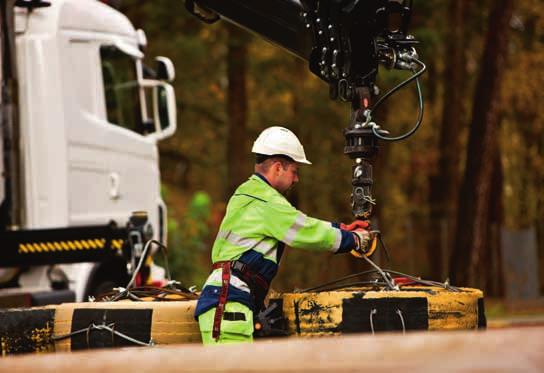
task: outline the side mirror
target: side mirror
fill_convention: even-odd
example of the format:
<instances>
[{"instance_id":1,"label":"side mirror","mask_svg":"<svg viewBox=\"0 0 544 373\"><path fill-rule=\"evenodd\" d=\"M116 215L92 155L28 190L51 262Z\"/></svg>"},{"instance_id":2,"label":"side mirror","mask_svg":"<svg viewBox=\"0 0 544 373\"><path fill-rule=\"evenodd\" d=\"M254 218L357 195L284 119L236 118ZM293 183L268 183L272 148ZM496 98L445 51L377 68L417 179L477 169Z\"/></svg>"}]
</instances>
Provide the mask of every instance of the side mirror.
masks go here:
<instances>
[{"instance_id":1,"label":"side mirror","mask_svg":"<svg viewBox=\"0 0 544 373\"><path fill-rule=\"evenodd\" d=\"M156 64L156 69L157 79L162 81L171 82L175 79L175 70L174 66L172 62L169 58L160 56L155 58Z\"/></svg>"},{"instance_id":2,"label":"side mirror","mask_svg":"<svg viewBox=\"0 0 544 373\"><path fill-rule=\"evenodd\" d=\"M153 88L153 115L156 131L154 136L159 140L169 137L175 133L177 126L176 100L173 87L169 84L161 82Z\"/></svg>"}]
</instances>

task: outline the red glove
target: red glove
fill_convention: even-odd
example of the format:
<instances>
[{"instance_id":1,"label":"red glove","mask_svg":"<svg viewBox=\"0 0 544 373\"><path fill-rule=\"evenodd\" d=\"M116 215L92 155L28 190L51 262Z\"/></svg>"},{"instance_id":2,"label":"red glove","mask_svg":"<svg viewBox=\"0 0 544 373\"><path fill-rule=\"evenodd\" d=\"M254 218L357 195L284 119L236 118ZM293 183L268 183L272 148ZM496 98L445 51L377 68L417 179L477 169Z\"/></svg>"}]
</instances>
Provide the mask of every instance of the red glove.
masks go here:
<instances>
[{"instance_id":1,"label":"red glove","mask_svg":"<svg viewBox=\"0 0 544 373\"><path fill-rule=\"evenodd\" d=\"M342 223L340 224L340 228L344 230L351 231L362 228L362 229L366 229L370 226L369 225L368 221L356 220L351 223L347 225Z\"/></svg>"}]
</instances>

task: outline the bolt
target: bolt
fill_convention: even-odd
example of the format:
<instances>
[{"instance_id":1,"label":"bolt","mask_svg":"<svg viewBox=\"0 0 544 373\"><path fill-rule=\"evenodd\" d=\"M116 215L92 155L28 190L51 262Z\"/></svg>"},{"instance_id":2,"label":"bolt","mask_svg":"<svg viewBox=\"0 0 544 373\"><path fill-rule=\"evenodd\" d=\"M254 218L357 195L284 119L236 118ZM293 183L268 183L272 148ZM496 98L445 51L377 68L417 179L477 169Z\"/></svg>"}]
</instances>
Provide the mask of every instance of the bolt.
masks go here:
<instances>
[{"instance_id":1,"label":"bolt","mask_svg":"<svg viewBox=\"0 0 544 373\"><path fill-rule=\"evenodd\" d=\"M309 23L305 25L306 28L310 28L311 27Z\"/></svg>"},{"instance_id":2,"label":"bolt","mask_svg":"<svg viewBox=\"0 0 544 373\"><path fill-rule=\"evenodd\" d=\"M324 33L321 31L322 30L318 31L318 35L322 35Z\"/></svg>"},{"instance_id":3,"label":"bolt","mask_svg":"<svg viewBox=\"0 0 544 373\"><path fill-rule=\"evenodd\" d=\"M334 37L331 37L330 40L330 42L334 42L335 38L334 40Z\"/></svg>"}]
</instances>

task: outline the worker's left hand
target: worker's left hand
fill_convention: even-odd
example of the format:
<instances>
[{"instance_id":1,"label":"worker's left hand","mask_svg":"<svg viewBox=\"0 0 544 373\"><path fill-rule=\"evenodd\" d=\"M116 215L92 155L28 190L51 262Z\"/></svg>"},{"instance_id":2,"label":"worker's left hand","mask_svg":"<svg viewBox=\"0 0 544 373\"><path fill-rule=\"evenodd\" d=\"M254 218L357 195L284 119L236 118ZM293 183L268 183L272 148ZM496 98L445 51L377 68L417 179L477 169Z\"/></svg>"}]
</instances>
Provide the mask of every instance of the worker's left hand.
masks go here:
<instances>
[{"instance_id":1,"label":"worker's left hand","mask_svg":"<svg viewBox=\"0 0 544 373\"><path fill-rule=\"evenodd\" d=\"M354 250L361 254L365 255L368 253L370 246L371 238L370 233L366 230L362 228L358 228L351 231L354 235L356 246Z\"/></svg>"},{"instance_id":2,"label":"worker's left hand","mask_svg":"<svg viewBox=\"0 0 544 373\"><path fill-rule=\"evenodd\" d=\"M366 229L369 227L369 223L368 221L356 220L347 225L343 223L340 224L340 228L344 230L350 231L354 231L354 230L359 228Z\"/></svg>"},{"instance_id":3,"label":"worker's left hand","mask_svg":"<svg viewBox=\"0 0 544 373\"><path fill-rule=\"evenodd\" d=\"M378 231L367 231L361 228L355 230L351 232L356 236L356 241L357 247L350 251L352 255L358 258L368 257L372 256L375 251L376 250L380 232Z\"/></svg>"}]
</instances>

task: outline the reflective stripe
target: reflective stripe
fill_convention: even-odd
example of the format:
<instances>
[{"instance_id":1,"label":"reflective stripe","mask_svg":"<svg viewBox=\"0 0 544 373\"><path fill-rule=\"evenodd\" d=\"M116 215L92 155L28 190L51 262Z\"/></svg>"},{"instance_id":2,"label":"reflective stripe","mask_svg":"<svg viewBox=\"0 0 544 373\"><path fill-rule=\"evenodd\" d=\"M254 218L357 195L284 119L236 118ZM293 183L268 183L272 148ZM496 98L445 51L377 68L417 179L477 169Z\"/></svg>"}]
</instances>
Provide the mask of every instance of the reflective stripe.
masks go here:
<instances>
[{"instance_id":1,"label":"reflective stripe","mask_svg":"<svg viewBox=\"0 0 544 373\"><path fill-rule=\"evenodd\" d=\"M265 236L260 240L250 238L246 238L242 237L231 231L219 231L216 239L223 239L231 244L248 250L252 249L262 254L266 257L271 257L275 261L277 261L277 244L274 242L264 242Z\"/></svg>"},{"instance_id":2,"label":"reflective stripe","mask_svg":"<svg viewBox=\"0 0 544 373\"><path fill-rule=\"evenodd\" d=\"M210 285L213 286L220 286L222 279L222 269L217 269L212 272L208 278L204 286ZM232 274L230 277L230 285L231 285L240 290L250 293L250 290L247 284L234 275Z\"/></svg>"},{"instance_id":3,"label":"reflective stripe","mask_svg":"<svg viewBox=\"0 0 544 373\"><path fill-rule=\"evenodd\" d=\"M282 241L287 244L290 245L294 242L297 234L299 230L303 228L306 220L306 215L300 212L299 213L294 222L285 235Z\"/></svg>"},{"instance_id":4,"label":"reflective stripe","mask_svg":"<svg viewBox=\"0 0 544 373\"><path fill-rule=\"evenodd\" d=\"M337 252L340 247L342 239L342 233L340 229L335 228L335 232L336 238L335 236L335 241L332 248L331 249L332 252Z\"/></svg>"},{"instance_id":5,"label":"reflective stripe","mask_svg":"<svg viewBox=\"0 0 544 373\"><path fill-rule=\"evenodd\" d=\"M274 263L277 263L278 260L277 255L277 247L278 247L276 243L274 243L274 246L270 247L270 245L267 245L268 249L267 250L263 252L260 250L254 250L256 251L264 255L262 256L267 259L271 259Z\"/></svg>"}]
</instances>

